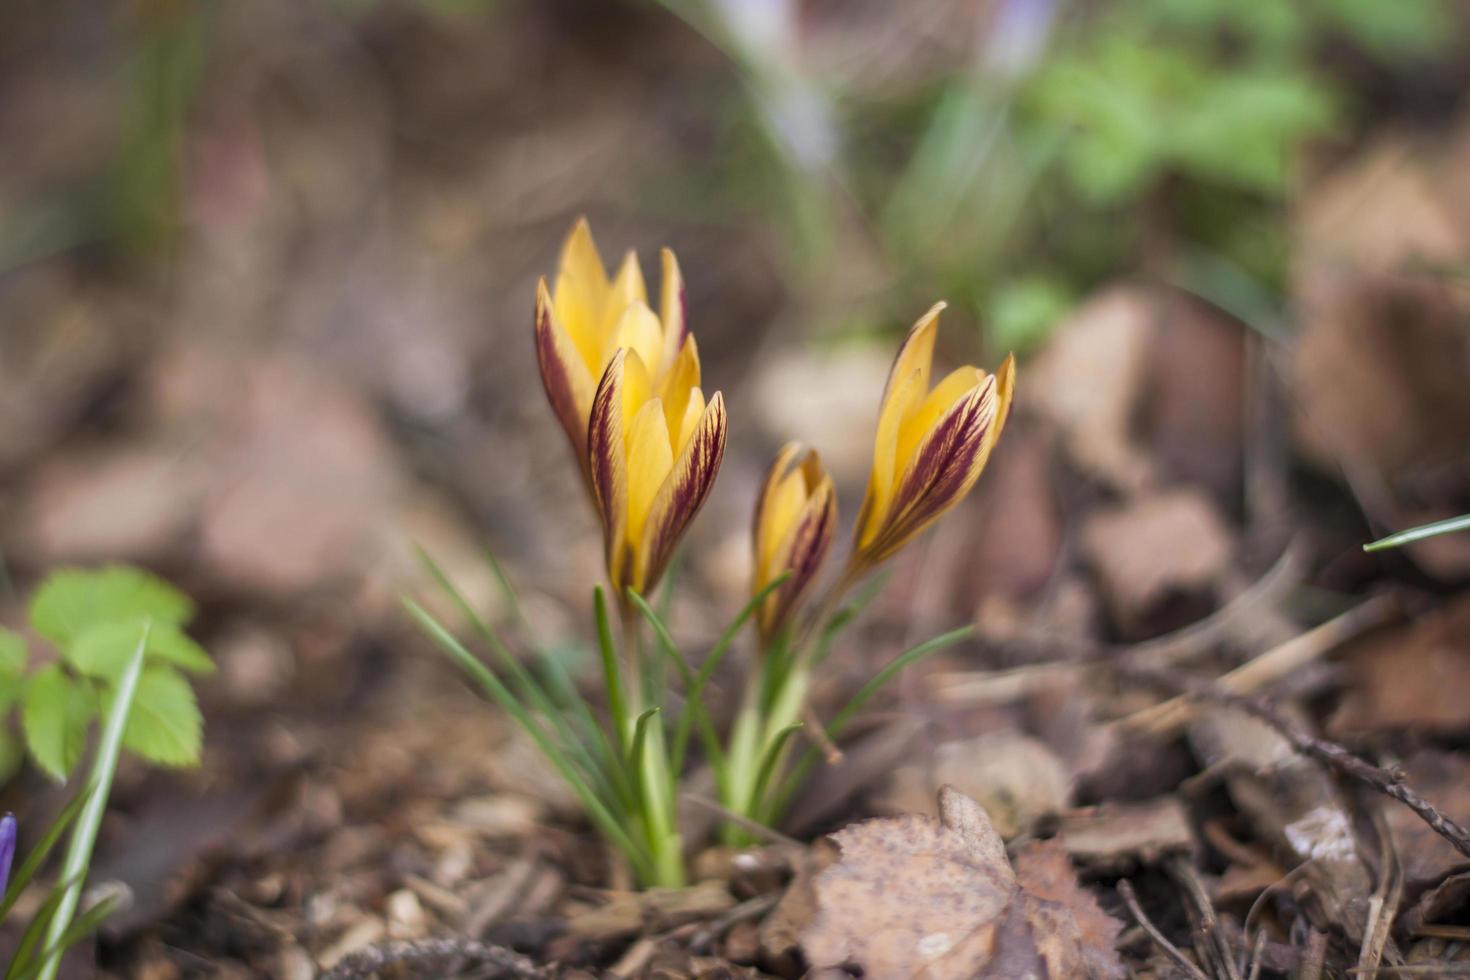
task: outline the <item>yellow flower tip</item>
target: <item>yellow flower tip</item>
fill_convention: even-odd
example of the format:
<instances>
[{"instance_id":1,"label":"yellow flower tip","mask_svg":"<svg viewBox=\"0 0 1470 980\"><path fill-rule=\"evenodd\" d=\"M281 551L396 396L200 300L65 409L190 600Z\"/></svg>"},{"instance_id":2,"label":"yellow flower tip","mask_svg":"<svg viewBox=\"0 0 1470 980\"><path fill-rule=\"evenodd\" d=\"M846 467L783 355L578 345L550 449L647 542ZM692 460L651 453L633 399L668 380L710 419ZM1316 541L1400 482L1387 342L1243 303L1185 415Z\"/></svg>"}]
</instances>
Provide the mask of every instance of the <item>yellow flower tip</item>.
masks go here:
<instances>
[{"instance_id":1,"label":"yellow flower tip","mask_svg":"<svg viewBox=\"0 0 1470 980\"><path fill-rule=\"evenodd\" d=\"M752 594L758 593L784 573L789 577L762 602L756 613L761 636L769 638L790 621L825 559L835 533L837 518L835 489L816 452L794 441L783 446L765 477L757 502L753 525L754 571Z\"/></svg>"},{"instance_id":2,"label":"yellow flower tip","mask_svg":"<svg viewBox=\"0 0 1470 980\"><path fill-rule=\"evenodd\" d=\"M723 458L727 428L723 395L717 392L707 403L696 385L669 392L680 399L679 426L670 425L665 398L650 383L641 355L627 347L614 351L594 397L587 435L590 480L604 528L608 573L617 595L630 588L645 595L657 582L682 535L708 495Z\"/></svg>"},{"instance_id":3,"label":"yellow flower tip","mask_svg":"<svg viewBox=\"0 0 1470 980\"><path fill-rule=\"evenodd\" d=\"M891 556L965 497L977 481L1003 428L1014 390L1015 358L1009 355L994 376L972 366L959 367L931 388L929 382L938 317L945 304L937 303L914 325L895 358L881 404L872 471L857 526L853 565L868 569Z\"/></svg>"},{"instance_id":4,"label":"yellow flower tip","mask_svg":"<svg viewBox=\"0 0 1470 980\"><path fill-rule=\"evenodd\" d=\"M689 393L700 385L697 350L693 349L685 320L683 283L675 255L666 248L661 251L663 274L657 316L651 309L645 280L635 252L628 250L610 278L585 216L577 218L562 244L555 277L549 285L544 277L538 281L534 324L538 364L549 401L569 440L595 501L596 492L591 483L588 437L594 397L617 351L625 348L635 353L647 385L631 384L631 392L655 391L663 401L670 433L679 434L685 411L690 409ZM706 408L701 394L697 410Z\"/></svg>"}]
</instances>

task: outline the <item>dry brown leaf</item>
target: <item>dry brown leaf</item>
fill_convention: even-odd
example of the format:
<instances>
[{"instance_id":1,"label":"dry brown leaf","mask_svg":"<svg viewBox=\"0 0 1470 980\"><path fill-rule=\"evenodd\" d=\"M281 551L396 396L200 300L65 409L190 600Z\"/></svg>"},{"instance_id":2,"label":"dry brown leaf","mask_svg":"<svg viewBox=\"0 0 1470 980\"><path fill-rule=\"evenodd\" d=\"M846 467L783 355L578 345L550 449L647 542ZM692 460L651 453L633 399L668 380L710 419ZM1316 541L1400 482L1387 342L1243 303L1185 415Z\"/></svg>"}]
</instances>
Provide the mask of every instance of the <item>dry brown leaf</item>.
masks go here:
<instances>
[{"instance_id":1,"label":"dry brown leaf","mask_svg":"<svg viewBox=\"0 0 1470 980\"><path fill-rule=\"evenodd\" d=\"M1059 904L1071 912L1077 926L1084 956L1094 976L1111 978L1125 975L1113 946L1124 925L1103 910L1092 893L1081 887L1065 846L1060 839L1031 841L1015 855L1014 864L1019 884L1024 891L1038 899Z\"/></svg>"},{"instance_id":2,"label":"dry brown leaf","mask_svg":"<svg viewBox=\"0 0 1470 980\"><path fill-rule=\"evenodd\" d=\"M1026 976L1099 977L1116 975L1102 951L1085 949L1082 929L1072 906L1022 889L983 807L951 787L940 790L938 819L914 815L874 820L849 827L833 835L842 852L840 859L813 881L818 915L800 936L807 958L816 969L852 962L874 977L993 978ZM1089 920L1087 934L1095 940L1102 926ZM1099 972L1090 955L1095 952L1104 958L1104 972Z\"/></svg>"},{"instance_id":3,"label":"dry brown leaf","mask_svg":"<svg viewBox=\"0 0 1470 980\"><path fill-rule=\"evenodd\" d=\"M1410 623L1374 632L1349 643L1339 655L1349 666L1348 690L1328 726L1330 734L1339 735L1405 729L1448 735L1470 731L1470 715L1465 706L1465 691L1470 689L1470 596L1465 596L1435 613Z\"/></svg>"},{"instance_id":4,"label":"dry brown leaf","mask_svg":"<svg viewBox=\"0 0 1470 980\"><path fill-rule=\"evenodd\" d=\"M1122 872L1143 863L1153 863L1169 853L1192 852L1197 844L1187 812L1177 798L1169 796L1140 803L1113 803L1071 811L1061 817L1058 838L1073 859L1094 870Z\"/></svg>"},{"instance_id":5,"label":"dry brown leaf","mask_svg":"<svg viewBox=\"0 0 1470 980\"><path fill-rule=\"evenodd\" d=\"M1142 389L1158 311L1157 294L1143 287L1121 286L1111 288L1086 302L1052 333L1047 345L1031 365L1021 397L1060 427L1068 453L1083 469L1118 489L1134 491L1153 481L1151 463L1134 444L1129 431Z\"/></svg>"},{"instance_id":6,"label":"dry brown leaf","mask_svg":"<svg viewBox=\"0 0 1470 980\"><path fill-rule=\"evenodd\" d=\"M907 765L894 772L892 789L885 796L885 808L891 812L934 813L935 794L941 786L952 786L982 805L999 835L1007 841L1034 827L1037 821L1068 806L1071 789L1071 773L1053 751L1041 740L1015 731L989 732L974 738L944 743L937 747L930 766Z\"/></svg>"},{"instance_id":7,"label":"dry brown leaf","mask_svg":"<svg viewBox=\"0 0 1470 980\"><path fill-rule=\"evenodd\" d=\"M1210 500L1197 490L1176 488L1143 498L1134 503L1092 513L1082 531L1082 548L1100 579L1104 596L1117 623L1130 631L1172 597L1202 593L1215 584L1227 568L1231 554L1231 536Z\"/></svg>"}]
</instances>

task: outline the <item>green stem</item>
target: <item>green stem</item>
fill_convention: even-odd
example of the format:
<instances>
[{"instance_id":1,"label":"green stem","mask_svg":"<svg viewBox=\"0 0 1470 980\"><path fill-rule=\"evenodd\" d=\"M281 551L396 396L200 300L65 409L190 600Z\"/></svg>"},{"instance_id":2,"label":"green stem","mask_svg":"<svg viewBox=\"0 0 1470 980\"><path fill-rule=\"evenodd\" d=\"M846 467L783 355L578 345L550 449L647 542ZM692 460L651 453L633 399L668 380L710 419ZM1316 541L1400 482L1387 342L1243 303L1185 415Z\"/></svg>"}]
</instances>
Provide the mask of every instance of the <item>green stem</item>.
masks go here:
<instances>
[{"instance_id":1,"label":"green stem","mask_svg":"<svg viewBox=\"0 0 1470 980\"><path fill-rule=\"evenodd\" d=\"M86 802L73 829L60 879L65 883L65 890L50 921L42 948L48 951L36 975L37 980L55 980L65 950L61 943L75 912L107 802L121 749L123 737L141 674L151 623L145 623L139 642L118 681L97 750L97 757L89 778Z\"/></svg>"}]
</instances>

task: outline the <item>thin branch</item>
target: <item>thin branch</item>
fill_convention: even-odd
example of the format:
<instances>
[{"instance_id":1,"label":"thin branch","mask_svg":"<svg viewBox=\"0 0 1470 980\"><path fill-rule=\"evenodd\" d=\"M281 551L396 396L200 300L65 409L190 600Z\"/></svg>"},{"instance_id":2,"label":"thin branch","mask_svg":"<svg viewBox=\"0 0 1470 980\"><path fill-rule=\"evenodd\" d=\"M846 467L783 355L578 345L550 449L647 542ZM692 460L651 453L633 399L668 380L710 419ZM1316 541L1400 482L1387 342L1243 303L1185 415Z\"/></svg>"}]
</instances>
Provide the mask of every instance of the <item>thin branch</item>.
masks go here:
<instances>
[{"instance_id":1,"label":"thin branch","mask_svg":"<svg viewBox=\"0 0 1470 980\"><path fill-rule=\"evenodd\" d=\"M1315 759L1341 774L1351 777L1404 804L1431 828L1464 855L1470 858L1470 831L1440 812L1406 782L1401 772L1382 768L1366 762L1339 744L1311 735L1282 715L1263 698L1226 691L1214 684L1168 671L1120 668L1124 675L1181 692L1191 698L1210 701L1239 709L1263 721L1282 735L1296 751Z\"/></svg>"},{"instance_id":2,"label":"thin branch","mask_svg":"<svg viewBox=\"0 0 1470 980\"><path fill-rule=\"evenodd\" d=\"M1157 927L1148 919L1138 902L1136 895L1129 880L1120 880L1117 886L1117 892L1123 899L1137 923L1145 931L1164 954L1189 976L1191 980L1209 980L1208 976L1192 961L1160 932Z\"/></svg>"}]
</instances>

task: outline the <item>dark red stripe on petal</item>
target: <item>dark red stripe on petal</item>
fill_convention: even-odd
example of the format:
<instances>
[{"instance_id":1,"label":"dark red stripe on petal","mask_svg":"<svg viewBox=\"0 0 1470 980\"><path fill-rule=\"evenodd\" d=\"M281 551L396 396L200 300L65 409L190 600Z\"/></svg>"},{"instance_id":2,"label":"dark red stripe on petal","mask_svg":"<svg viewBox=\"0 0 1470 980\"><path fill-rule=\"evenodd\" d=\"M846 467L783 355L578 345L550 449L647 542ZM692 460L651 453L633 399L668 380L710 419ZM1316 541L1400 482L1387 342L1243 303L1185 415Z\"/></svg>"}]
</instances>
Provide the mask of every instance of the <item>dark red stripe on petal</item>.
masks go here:
<instances>
[{"instance_id":1,"label":"dark red stripe on petal","mask_svg":"<svg viewBox=\"0 0 1470 980\"><path fill-rule=\"evenodd\" d=\"M978 476L977 463L986 443L986 434L994 422L996 407L994 391L995 380L992 375L974 395L967 396L944 415L921 443L909 468L903 476L883 526L866 551L870 561L880 561L889 556L960 500L973 485Z\"/></svg>"},{"instance_id":2,"label":"dark red stripe on petal","mask_svg":"<svg viewBox=\"0 0 1470 980\"><path fill-rule=\"evenodd\" d=\"M549 403L571 442L579 466L585 475L587 471L586 452L586 426L575 397L569 366L564 361L565 347L558 344L557 332L558 326L554 323L548 293L543 279L538 288L534 324L535 347L540 373Z\"/></svg>"},{"instance_id":3,"label":"dark red stripe on petal","mask_svg":"<svg viewBox=\"0 0 1470 980\"><path fill-rule=\"evenodd\" d=\"M626 349L619 349L609 363L595 393L586 436L588 465L595 499L602 518L610 550L621 526L626 508L625 449L622 414L622 381ZM609 554L610 568L613 555Z\"/></svg>"},{"instance_id":4,"label":"dark red stripe on petal","mask_svg":"<svg viewBox=\"0 0 1470 980\"><path fill-rule=\"evenodd\" d=\"M710 401L697 427L652 504L645 532L644 569L638 588L645 593L655 585L683 533L708 496L720 468L726 444L727 422L722 394L717 392Z\"/></svg>"}]
</instances>

